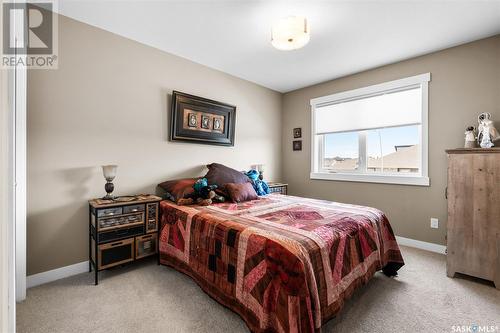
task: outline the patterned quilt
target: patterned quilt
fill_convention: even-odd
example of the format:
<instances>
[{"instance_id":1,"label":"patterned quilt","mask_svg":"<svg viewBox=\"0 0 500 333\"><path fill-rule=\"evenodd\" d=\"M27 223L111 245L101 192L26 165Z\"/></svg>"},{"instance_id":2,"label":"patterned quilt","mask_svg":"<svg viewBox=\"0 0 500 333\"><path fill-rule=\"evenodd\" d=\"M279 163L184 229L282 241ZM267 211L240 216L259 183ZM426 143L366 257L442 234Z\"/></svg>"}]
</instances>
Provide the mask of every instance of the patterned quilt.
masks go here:
<instances>
[{"instance_id":1,"label":"patterned quilt","mask_svg":"<svg viewBox=\"0 0 500 333\"><path fill-rule=\"evenodd\" d=\"M272 194L253 201L238 203L222 203L206 207L196 206L178 206L168 201L161 201L162 218L159 246L161 263L172 267L191 276L205 292L221 303L239 314L253 332L314 332L319 330L322 324L339 312L344 302L358 286L366 283L377 270L383 269L386 274L393 276L404 263L391 227L385 215L379 209L276 194Z\"/></svg>"}]
</instances>

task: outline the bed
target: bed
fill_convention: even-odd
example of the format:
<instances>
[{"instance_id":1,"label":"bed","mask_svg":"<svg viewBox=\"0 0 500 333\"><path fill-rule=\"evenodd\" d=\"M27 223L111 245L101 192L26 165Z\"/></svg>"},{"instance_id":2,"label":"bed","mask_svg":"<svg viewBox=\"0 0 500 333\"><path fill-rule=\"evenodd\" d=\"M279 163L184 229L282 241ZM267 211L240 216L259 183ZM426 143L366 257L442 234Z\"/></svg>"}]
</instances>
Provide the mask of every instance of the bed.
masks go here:
<instances>
[{"instance_id":1,"label":"bed","mask_svg":"<svg viewBox=\"0 0 500 333\"><path fill-rule=\"evenodd\" d=\"M382 211L373 208L277 194L271 194L252 201L240 203L221 203L206 207L196 206L179 206L169 201L162 201L160 205L162 213L159 242L159 259L161 264L170 266L192 277L204 291L220 303L239 314L253 332L314 332L320 330L321 325L336 315L341 309L345 300L350 297L355 289L368 282L376 271L383 270L386 275L395 275L404 262L390 224Z\"/></svg>"}]
</instances>

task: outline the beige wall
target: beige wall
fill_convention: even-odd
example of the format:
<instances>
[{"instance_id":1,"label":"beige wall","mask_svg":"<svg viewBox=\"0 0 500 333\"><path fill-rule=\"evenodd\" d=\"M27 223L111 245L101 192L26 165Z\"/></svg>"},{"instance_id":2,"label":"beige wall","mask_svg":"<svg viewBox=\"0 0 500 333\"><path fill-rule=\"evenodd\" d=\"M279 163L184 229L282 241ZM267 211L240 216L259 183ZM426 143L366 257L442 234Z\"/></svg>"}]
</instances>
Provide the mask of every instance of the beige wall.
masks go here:
<instances>
[{"instance_id":1,"label":"beige wall","mask_svg":"<svg viewBox=\"0 0 500 333\"><path fill-rule=\"evenodd\" d=\"M462 147L464 139L464 129L469 125L477 125L477 115L481 112L490 112L498 128L500 124L500 35L497 36L353 75L291 92L284 95L283 104L283 177L290 185L289 190L290 194L372 206L383 210L388 215L397 235L429 242L445 244L447 205L444 195L446 185L447 167L445 149ZM432 79L429 85L429 173L431 181L430 187L362 183L314 180L309 180L310 164L310 113L309 100L313 98L419 74L431 71ZM292 131L294 127L303 127L303 152L292 152ZM430 217L440 218L439 229L430 229Z\"/></svg>"},{"instance_id":2,"label":"beige wall","mask_svg":"<svg viewBox=\"0 0 500 333\"><path fill-rule=\"evenodd\" d=\"M99 165L116 162L119 166L115 182L116 194L128 194L154 191L158 182L179 177L203 175L202 165L216 161L241 169L247 169L253 163L264 163L266 167L266 178L279 180L281 176L281 94L257 85L70 19L60 16L59 25L59 70L30 70L28 78L28 174L27 271L28 275L84 261L88 259L88 220L87 199L104 195L104 180ZM235 147L225 147L169 142L167 117L170 99L166 97L173 89L237 105Z\"/></svg>"},{"instance_id":3,"label":"beige wall","mask_svg":"<svg viewBox=\"0 0 500 333\"><path fill-rule=\"evenodd\" d=\"M491 112L498 127L500 118L500 36L479 41L291 92L284 95L178 57L61 16L59 34L59 70L29 70L28 88L28 275L88 260L87 199L102 195L104 182L99 165L116 162L119 166L115 182L117 194L152 192L158 182L178 177L202 175L202 165L216 160L242 170L257 162L266 164L266 179L288 181L290 194L374 206L386 212L398 235L444 245L446 213L444 194L446 183L446 160L444 149L462 146L464 127L476 124L477 113L485 111ZM432 186L426 187L310 180L310 118L309 99L316 97L418 74L431 71L429 121L429 169ZM168 96L173 89L237 105L236 144L233 148L169 142L167 117L170 100ZM293 127L303 127L303 152L293 152L291 147ZM429 227L430 216L440 218L440 228L436 230Z\"/></svg>"}]
</instances>

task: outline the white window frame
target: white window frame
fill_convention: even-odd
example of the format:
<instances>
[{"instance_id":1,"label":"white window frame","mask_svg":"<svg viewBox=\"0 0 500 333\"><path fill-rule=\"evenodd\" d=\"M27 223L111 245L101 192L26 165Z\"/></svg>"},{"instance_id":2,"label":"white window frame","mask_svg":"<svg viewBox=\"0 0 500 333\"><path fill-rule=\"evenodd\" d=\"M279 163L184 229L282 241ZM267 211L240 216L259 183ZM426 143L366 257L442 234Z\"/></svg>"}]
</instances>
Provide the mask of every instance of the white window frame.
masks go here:
<instances>
[{"instance_id":1,"label":"white window frame","mask_svg":"<svg viewBox=\"0 0 500 333\"><path fill-rule=\"evenodd\" d=\"M428 174L428 84L431 79L431 73L426 73L418 75L361 88L316 98L310 99L311 111L311 166L310 179L348 181L378 183L411 185L426 186L430 186L430 180ZM373 174L364 172L366 163L363 157L367 154L361 150L366 151L366 138L364 134L359 136L359 170L336 172L326 172L321 169L320 161L322 161L322 155L324 151L324 144L319 136L315 135L316 131L315 126L315 114L316 108L331 104L353 100L407 89L415 87L421 87L421 93L422 103L420 146L421 164L419 174L415 175L410 174L392 173Z\"/></svg>"}]
</instances>

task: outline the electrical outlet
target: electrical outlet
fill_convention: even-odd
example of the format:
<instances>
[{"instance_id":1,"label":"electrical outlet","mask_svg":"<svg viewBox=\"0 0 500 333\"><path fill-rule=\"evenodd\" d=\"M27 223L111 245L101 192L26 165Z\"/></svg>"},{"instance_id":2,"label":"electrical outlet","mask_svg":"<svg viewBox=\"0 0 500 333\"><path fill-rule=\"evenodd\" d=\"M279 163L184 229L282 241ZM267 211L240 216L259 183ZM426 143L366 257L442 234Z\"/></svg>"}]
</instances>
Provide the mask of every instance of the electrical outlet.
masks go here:
<instances>
[{"instance_id":1,"label":"electrical outlet","mask_svg":"<svg viewBox=\"0 0 500 333\"><path fill-rule=\"evenodd\" d=\"M438 227L439 229L439 220L436 218L431 218L430 220L430 224L431 228L437 229Z\"/></svg>"}]
</instances>

